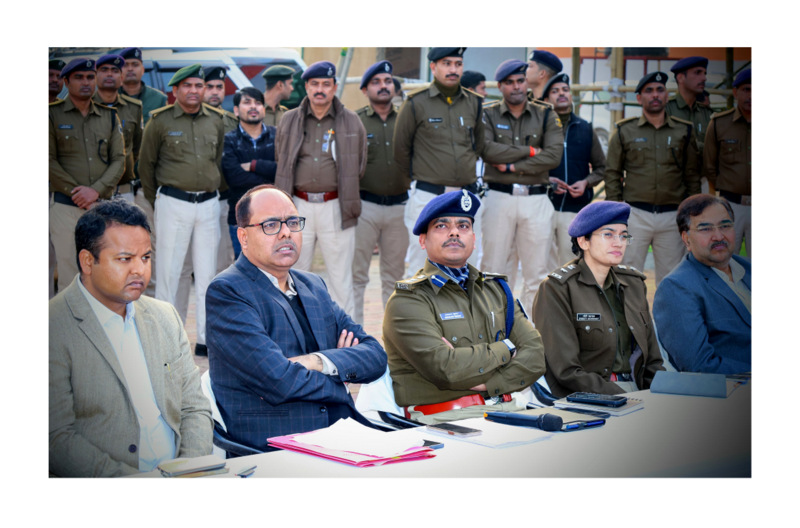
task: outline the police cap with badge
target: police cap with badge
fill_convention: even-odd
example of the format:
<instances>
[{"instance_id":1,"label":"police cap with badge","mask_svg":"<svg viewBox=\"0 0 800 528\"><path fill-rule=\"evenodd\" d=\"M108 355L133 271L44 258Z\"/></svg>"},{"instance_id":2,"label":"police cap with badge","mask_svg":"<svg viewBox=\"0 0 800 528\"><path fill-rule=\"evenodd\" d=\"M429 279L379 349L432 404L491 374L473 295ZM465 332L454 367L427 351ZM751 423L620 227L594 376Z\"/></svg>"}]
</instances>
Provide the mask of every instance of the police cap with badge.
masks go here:
<instances>
[{"instance_id":1,"label":"police cap with badge","mask_svg":"<svg viewBox=\"0 0 800 528\"><path fill-rule=\"evenodd\" d=\"M561 72L563 68L563 64L557 56L550 52L545 50L535 50L530 53L528 60L530 61L537 62L548 67L557 73Z\"/></svg>"},{"instance_id":2,"label":"police cap with badge","mask_svg":"<svg viewBox=\"0 0 800 528\"><path fill-rule=\"evenodd\" d=\"M201 64L195 64L193 65L187 66L180 69L175 73L169 82L167 86L176 86L182 81L188 78L199 78L205 80L205 73Z\"/></svg>"},{"instance_id":3,"label":"police cap with badge","mask_svg":"<svg viewBox=\"0 0 800 528\"><path fill-rule=\"evenodd\" d=\"M60 72L61 72L66 65L66 64L63 60L57 59L51 59L53 60L49 60L49 70L56 70Z\"/></svg>"},{"instance_id":4,"label":"police cap with badge","mask_svg":"<svg viewBox=\"0 0 800 528\"><path fill-rule=\"evenodd\" d=\"M677 74L684 72L689 69L695 67L700 67L707 68L709 62L707 58L698 56L692 56L680 60L674 64L670 70L677 78Z\"/></svg>"},{"instance_id":5,"label":"police cap with badge","mask_svg":"<svg viewBox=\"0 0 800 528\"><path fill-rule=\"evenodd\" d=\"M511 75L516 74L522 74L524 75L528 67L526 62L516 59L508 59L500 64L495 71L495 76L494 81L501 82Z\"/></svg>"},{"instance_id":6,"label":"police cap with badge","mask_svg":"<svg viewBox=\"0 0 800 528\"><path fill-rule=\"evenodd\" d=\"M736 77L733 83L733 88L737 88L744 84L751 84L751 70L749 67L748 69L741 71Z\"/></svg>"},{"instance_id":7,"label":"police cap with badge","mask_svg":"<svg viewBox=\"0 0 800 528\"><path fill-rule=\"evenodd\" d=\"M642 77L635 90L635 93L640 94L644 86L650 83L658 83L666 86L666 84L668 77L666 73L659 71L655 71Z\"/></svg>"},{"instance_id":8,"label":"police cap with badge","mask_svg":"<svg viewBox=\"0 0 800 528\"><path fill-rule=\"evenodd\" d=\"M336 69L334 64L328 61L320 61L310 65L302 74L301 79L304 81L315 78L332 78L335 80Z\"/></svg>"},{"instance_id":9,"label":"police cap with badge","mask_svg":"<svg viewBox=\"0 0 800 528\"><path fill-rule=\"evenodd\" d=\"M625 202L609 201L595 201L594 202L582 208L568 226L568 233L570 237L575 237L588 236L598 229L606 225L615 224L621 224L628 225L631 206Z\"/></svg>"},{"instance_id":10,"label":"police cap with badge","mask_svg":"<svg viewBox=\"0 0 800 528\"><path fill-rule=\"evenodd\" d=\"M460 217L466 217L474 220L475 215L481 204L479 198L474 194L464 189L461 190L444 193L436 197L426 204L421 212L413 229L413 234L417 236L427 232L429 223L437 218L449 216Z\"/></svg>"},{"instance_id":11,"label":"police cap with badge","mask_svg":"<svg viewBox=\"0 0 800 528\"><path fill-rule=\"evenodd\" d=\"M547 83L544 88L542 95L541 100L545 100L553 86L558 83L566 83L569 87L570 81L569 76L565 73L559 73L551 78Z\"/></svg>"},{"instance_id":12,"label":"police cap with badge","mask_svg":"<svg viewBox=\"0 0 800 528\"><path fill-rule=\"evenodd\" d=\"M295 74L294 70L290 67L283 65L274 65L264 70L261 75L265 80L271 79L276 81L287 80L291 78Z\"/></svg>"},{"instance_id":13,"label":"police cap with badge","mask_svg":"<svg viewBox=\"0 0 800 528\"><path fill-rule=\"evenodd\" d=\"M142 53L140 48L134 47L125 48L118 53L121 57L127 60L130 59L135 59L141 61L142 59Z\"/></svg>"},{"instance_id":14,"label":"police cap with badge","mask_svg":"<svg viewBox=\"0 0 800 528\"><path fill-rule=\"evenodd\" d=\"M448 47L437 47L433 48L430 48L427 55L427 59L432 62L434 62L446 57L458 57L463 58L463 55L467 48L465 47L450 48Z\"/></svg>"},{"instance_id":15,"label":"police cap with badge","mask_svg":"<svg viewBox=\"0 0 800 528\"><path fill-rule=\"evenodd\" d=\"M123 67L125 63L125 59L121 55L115 54L109 54L101 57L97 60L96 65L97 70L104 65L109 64L119 69Z\"/></svg>"},{"instance_id":16,"label":"police cap with badge","mask_svg":"<svg viewBox=\"0 0 800 528\"><path fill-rule=\"evenodd\" d=\"M63 78L68 78L72 73L86 71L96 72L95 61L85 58L76 58L71 61L61 70L60 77Z\"/></svg>"},{"instance_id":17,"label":"police cap with badge","mask_svg":"<svg viewBox=\"0 0 800 528\"><path fill-rule=\"evenodd\" d=\"M205 81L220 80L224 81L226 77L226 67L213 67L205 70Z\"/></svg>"},{"instance_id":18,"label":"police cap with badge","mask_svg":"<svg viewBox=\"0 0 800 528\"><path fill-rule=\"evenodd\" d=\"M385 73L392 74L393 68L392 64L387 60L383 60L374 64L368 68L362 77L360 88L361 89L365 88L372 78L373 77L378 74Z\"/></svg>"}]
</instances>

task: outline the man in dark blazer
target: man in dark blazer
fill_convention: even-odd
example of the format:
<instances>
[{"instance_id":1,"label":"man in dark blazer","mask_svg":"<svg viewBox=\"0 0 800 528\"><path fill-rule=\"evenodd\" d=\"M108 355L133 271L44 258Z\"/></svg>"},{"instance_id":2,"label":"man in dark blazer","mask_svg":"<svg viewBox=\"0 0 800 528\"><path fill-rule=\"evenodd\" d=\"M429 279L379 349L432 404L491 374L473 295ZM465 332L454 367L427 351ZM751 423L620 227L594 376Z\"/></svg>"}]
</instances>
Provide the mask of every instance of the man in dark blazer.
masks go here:
<instances>
[{"instance_id":1,"label":"man in dark blazer","mask_svg":"<svg viewBox=\"0 0 800 528\"><path fill-rule=\"evenodd\" d=\"M380 377L386 369L386 354L379 342L367 334L332 300L323 280L315 274L291 269L300 255L305 219L299 216L290 196L272 185L262 185L249 190L236 205L237 233L243 251L237 261L213 280L207 292L207 333L211 382L220 412L229 433L234 440L260 450L267 450L267 438L325 428L342 418L352 418L366 425L371 423L356 410L345 383L367 383Z\"/></svg>"},{"instance_id":2,"label":"man in dark blazer","mask_svg":"<svg viewBox=\"0 0 800 528\"><path fill-rule=\"evenodd\" d=\"M751 261L733 254L740 248L735 247L734 212L726 199L706 194L698 194L685 199L679 206L677 217L679 232L689 252L683 261L660 284L655 294L653 314L660 340L677 370L690 372L741 373L751 371Z\"/></svg>"}]
</instances>

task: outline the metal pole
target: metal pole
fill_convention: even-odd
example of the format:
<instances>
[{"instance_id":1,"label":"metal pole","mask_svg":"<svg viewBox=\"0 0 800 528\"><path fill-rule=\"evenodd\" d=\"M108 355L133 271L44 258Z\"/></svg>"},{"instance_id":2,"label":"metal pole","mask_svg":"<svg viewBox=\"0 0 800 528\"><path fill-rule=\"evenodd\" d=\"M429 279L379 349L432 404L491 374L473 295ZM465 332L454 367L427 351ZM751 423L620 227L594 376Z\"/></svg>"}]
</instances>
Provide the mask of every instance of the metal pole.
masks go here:
<instances>
[{"instance_id":1,"label":"metal pole","mask_svg":"<svg viewBox=\"0 0 800 528\"><path fill-rule=\"evenodd\" d=\"M342 48L339 61L339 65L337 65L338 78L342 80L338 84L336 92L336 96L341 99L345 83L346 85L347 75L353 55L353 48Z\"/></svg>"}]
</instances>

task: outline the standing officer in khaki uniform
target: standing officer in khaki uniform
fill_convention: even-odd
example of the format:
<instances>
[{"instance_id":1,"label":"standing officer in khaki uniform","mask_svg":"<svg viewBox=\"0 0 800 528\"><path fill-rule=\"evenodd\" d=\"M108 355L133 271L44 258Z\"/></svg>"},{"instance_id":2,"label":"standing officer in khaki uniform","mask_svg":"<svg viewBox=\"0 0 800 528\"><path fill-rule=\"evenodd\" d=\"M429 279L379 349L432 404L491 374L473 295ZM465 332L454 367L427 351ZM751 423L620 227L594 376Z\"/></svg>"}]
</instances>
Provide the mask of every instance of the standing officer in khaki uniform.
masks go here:
<instances>
[{"instance_id":1,"label":"standing officer in khaki uniform","mask_svg":"<svg viewBox=\"0 0 800 528\"><path fill-rule=\"evenodd\" d=\"M609 142L605 179L607 200L624 201L632 206L629 228L634 238L623 263L643 270L649 246L652 242L655 265L656 285L682 260L685 248L676 227L675 219L678 205L687 195L700 193L700 178L697 165L697 146L693 136L693 126L691 122L666 115L665 108L667 100L666 73L656 71L644 76L636 88L637 100L642 106L642 116L625 119L618 122Z\"/></svg>"},{"instance_id":2,"label":"standing officer in khaki uniform","mask_svg":"<svg viewBox=\"0 0 800 528\"><path fill-rule=\"evenodd\" d=\"M401 173L394 161L392 142L397 113L392 101L394 94L394 84L392 76L392 64L384 59L370 66L363 75L360 87L369 100L369 104L356 112L367 132L367 163L364 176L359 183L362 208L356 228L355 253L353 263L353 280L355 307L353 318L358 324L363 324L364 293L369 280L369 269L375 244L379 248L381 288L384 308L394 289L395 282L402 278L405 270L405 256L408 245L408 233L403 221L403 217L410 181L406 174Z\"/></svg>"},{"instance_id":3,"label":"standing officer in khaki uniform","mask_svg":"<svg viewBox=\"0 0 800 528\"><path fill-rule=\"evenodd\" d=\"M221 181L220 165L223 149L223 123L220 115L203 105L204 85L204 71L199 63L178 70L170 81L177 102L152 113L151 119L145 127L140 158L139 171L145 196L154 207L157 255L156 266L159 279L156 289L156 298L175 304L181 270L191 241L197 303L197 340L196 353L205 353L205 291L216 273L216 257L220 234L218 189Z\"/></svg>"},{"instance_id":4,"label":"standing officer in khaki uniform","mask_svg":"<svg viewBox=\"0 0 800 528\"><path fill-rule=\"evenodd\" d=\"M460 86L465 48L431 48L427 56L434 79L428 87L409 93L399 112L394 134L394 158L402 173L410 176L413 182L403 219L410 233L420 212L431 199L445 192L462 188L478 194L476 164L484 145L484 126L482 116L482 98ZM406 277L412 276L424 265L425 253L418 248L416 238L409 235L408 267ZM475 230L480 245L480 214L475 220ZM507 161L516 161L517 156Z\"/></svg>"},{"instance_id":5,"label":"standing officer in khaki uniform","mask_svg":"<svg viewBox=\"0 0 800 528\"><path fill-rule=\"evenodd\" d=\"M620 264L631 239L627 224L631 209L628 204L609 201L596 201L581 209L569 226L568 234L572 237L573 249L578 258L557 269L542 282L533 305L533 319L544 343L547 368L545 377L553 395L560 398L575 392L613 394L648 389L657 370L663 370L663 363L648 305L644 274Z\"/></svg>"},{"instance_id":6,"label":"standing officer in khaki uniform","mask_svg":"<svg viewBox=\"0 0 800 528\"><path fill-rule=\"evenodd\" d=\"M141 101L129 97L118 92L122 82L121 70L125 62L121 56L112 54L100 57L96 63L97 77L97 91L92 100L97 104L116 109L117 115L121 122L126 155L125 160L125 170L114 192L133 204L134 200L132 181L136 179L134 171L139 156L143 131L143 118Z\"/></svg>"},{"instance_id":7,"label":"standing officer in khaki uniform","mask_svg":"<svg viewBox=\"0 0 800 528\"><path fill-rule=\"evenodd\" d=\"M142 101L144 126L148 123L152 111L167 105L168 101L167 95L155 88L147 86L142 79L145 72L143 62L141 49L134 47L129 47L120 51L119 55L126 61L122 71L122 85L119 89L121 93Z\"/></svg>"},{"instance_id":8,"label":"standing officer in khaki uniform","mask_svg":"<svg viewBox=\"0 0 800 528\"><path fill-rule=\"evenodd\" d=\"M282 117L288 109L287 107L280 105L281 101L289 99L294 90L293 78L294 70L288 66L280 65L275 65L265 70L261 75L265 80L265 90L264 94L265 104L265 111L264 124L268 126L277 126Z\"/></svg>"},{"instance_id":9,"label":"standing officer in khaki uniform","mask_svg":"<svg viewBox=\"0 0 800 528\"><path fill-rule=\"evenodd\" d=\"M526 97L526 72L528 65L521 60L511 59L500 64L494 75L504 99L485 107L486 141L482 156L485 162L484 181L488 184L489 192L484 199L483 242L484 249L481 268L494 273L510 274L513 270L508 268L509 258L515 248L521 262L524 285L520 300L527 311L531 306L539 284L550 270L549 258L554 226L554 208L547 195L549 184L549 171L559 165L563 151L563 131L557 115L550 105L539 101L529 102ZM512 163L497 163L507 154L521 151L523 157Z\"/></svg>"},{"instance_id":10,"label":"standing officer in khaki uniform","mask_svg":"<svg viewBox=\"0 0 800 528\"><path fill-rule=\"evenodd\" d=\"M397 283L395 292L387 304L384 319L383 334L396 402L405 409L406 417L425 423L433 423L482 416L486 410L507 411L518 410L534 397L528 388L545 372L544 351L540 336L513 297L504 276L481 272L466 262L476 245L472 221L480 205L477 196L464 190L445 193L431 200L422 211L413 229L427 255L424 268L412 278Z\"/></svg>"},{"instance_id":11,"label":"standing officer in khaki uniform","mask_svg":"<svg viewBox=\"0 0 800 528\"><path fill-rule=\"evenodd\" d=\"M709 125L705 140L704 157L704 173L708 178L712 194L716 189L721 196L728 200L734 212L735 234L735 244L734 253L738 254L744 239L746 246L747 257L752 260L751 215L751 69L747 68L737 75L733 84L733 94L737 104L735 108L714 115Z\"/></svg>"},{"instance_id":12,"label":"standing officer in khaki uniform","mask_svg":"<svg viewBox=\"0 0 800 528\"><path fill-rule=\"evenodd\" d=\"M60 73L68 90L68 96L49 105L49 189L51 193L49 211L49 231L56 255L59 283L63 286L71 282L79 270L75 248L74 230L79 218L100 199L110 199L125 169L125 148L119 119L114 111L94 103L92 99L96 86L95 61L79 57L70 62Z\"/></svg>"},{"instance_id":13,"label":"standing officer in khaki uniform","mask_svg":"<svg viewBox=\"0 0 800 528\"><path fill-rule=\"evenodd\" d=\"M695 140L698 148L698 168L702 165L704 141L709 122L714 113L710 107L710 102L705 87L707 75L708 58L695 56L682 59L671 68L678 86L678 91L668 102L666 108L667 115L679 118L693 123ZM701 175L703 193L708 190L706 178Z\"/></svg>"}]
</instances>

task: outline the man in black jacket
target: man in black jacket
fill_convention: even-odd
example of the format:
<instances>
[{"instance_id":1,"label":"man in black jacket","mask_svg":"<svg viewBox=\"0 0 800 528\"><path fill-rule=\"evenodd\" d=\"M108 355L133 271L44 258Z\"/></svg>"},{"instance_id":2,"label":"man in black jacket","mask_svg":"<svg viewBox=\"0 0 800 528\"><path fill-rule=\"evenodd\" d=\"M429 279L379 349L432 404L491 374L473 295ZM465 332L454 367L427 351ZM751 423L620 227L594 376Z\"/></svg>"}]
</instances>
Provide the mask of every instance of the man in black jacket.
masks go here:
<instances>
[{"instance_id":1,"label":"man in black jacket","mask_svg":"<svg viewBox=\"0 0 800 528\"><path fill-rule=\"evenodd\" d=\"M245 87L234 95L234 112L239 119L239 127L225 134L222 164L222 171L229 188L228 202L229 206L228 223L230 235L234 249L235 257L238 258L241 248L236 234L237 228L235 213L235 207L240 198L251 188L266 183L274 183L276 168L275 155L275 145L276 127L262 124L265 115L264 96L260 91L252 87Z\"/></svg>"}]
</instances>

